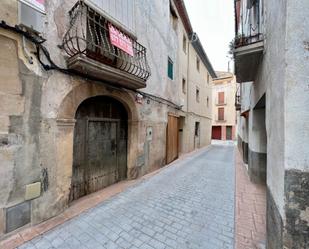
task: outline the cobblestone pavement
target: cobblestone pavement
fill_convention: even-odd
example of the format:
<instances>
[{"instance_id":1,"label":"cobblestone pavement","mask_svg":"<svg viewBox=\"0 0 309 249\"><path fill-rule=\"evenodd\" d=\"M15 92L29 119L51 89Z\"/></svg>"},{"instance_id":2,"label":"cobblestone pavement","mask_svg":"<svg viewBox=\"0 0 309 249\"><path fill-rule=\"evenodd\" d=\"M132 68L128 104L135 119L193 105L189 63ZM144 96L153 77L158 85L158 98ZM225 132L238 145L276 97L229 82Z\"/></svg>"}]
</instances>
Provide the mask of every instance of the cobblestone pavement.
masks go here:
<instances>
[{"instance_id":1,"label":"cobblestone pavement","mask_svg":"<svg viewBox=\"0 0 309 249\"><path fill-rule=\"evenodd\" d=\"M234 248L234 146L228 146L213 145L206 149L180 160L151 177L100 204L94 208L19 247L21 249L32 249L67 248L78 249L82 248L97 249L103 248L112 249L128 248L133 249L159 249L163 248L184 249L198 248L207 249Z\"/></svg>"}]
</instances>

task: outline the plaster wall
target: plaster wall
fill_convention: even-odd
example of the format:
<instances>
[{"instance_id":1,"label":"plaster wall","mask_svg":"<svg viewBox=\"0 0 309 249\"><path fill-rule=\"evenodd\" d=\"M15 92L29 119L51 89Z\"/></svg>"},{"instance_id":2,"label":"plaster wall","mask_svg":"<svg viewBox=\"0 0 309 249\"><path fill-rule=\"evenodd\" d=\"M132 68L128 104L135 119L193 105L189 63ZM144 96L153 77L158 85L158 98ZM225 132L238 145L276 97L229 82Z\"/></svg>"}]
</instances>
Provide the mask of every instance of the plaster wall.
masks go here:
<instances>
[{"instance_id":1,"label":"plaster wall","mask_svg":"<svg viewBox=\"0 0 309 249\"><path fill-rule=\"evenodd\" d=\"M199 116L192 114L188 114L186 117L185 130L184 128L186 142L184 144L184 152L187 153L192 151L195 149L201 148L210 144L211 142L211 119L200 116ZM200 123L200 129L199 136L195 136L195 125L196 121Z\"/></svg>"},{"instance_id":2,"label":"plaster wall","mask_svg":"<svg viewBox=\"0 0 309 249\"><path fill-rule=\"evenodd\" d=\"M284 129L285 135L285 156L285 169L296 169L309 172L308 150L309 144L309 109L308 111L309 101L308 95L309 91L308 79L309 65L309 29L308 31L309 19L308 12L309 6L309 2L302 0L296 2L288 0L287 2L286 43L286 77L284 86L285 90L284 100L285 99L284 107L285 109L285 125Z\"/></svg>"},{"instance_id":3,"label":"plaster wall","mask_svg":"<svg viewBox=\"0 0 309 249\"><path fill-rule=\"evenodd\" d=\"M0 17L2 20L6 20L7 23L11 25L13 24L13 25L17 23L18 19L18 14L17 10L18 6L18 2L16 1L6 0L1 1L2 7L0 11Z\"/></svg>"},{"instance_id":4,"label":"plaster wall","mask_svg":"<svg viewBox=\"0 0 309 249\"><path fill-rule=\"evenodd\" d=\"M207 82L208 71L200 59L200 69L198 70L196 65L196 61L198 56L194 49L190 43L189 48L189 60L188 87L188 112L196 114L202 116L210 118L212 117L212 80L209 75L210 81L211 82ZM196 93L196 89L199 89L199 99L197 102ZM207 105L207 96L209 101L208 106Z\"/></svg>"},{"instance_id":5,"label":"plaster wall","mask_svg":"<svg viewBox=\"0 0 309 249\"><path fill-rule=\"evenodd\" d=\"M253 86L253 82L245 82L240 84L241 90L241 113L250 109L251 97L251 93Z\"/></svg>"},{"instance_id":6,"label":"plaster wall","mask_svg":"<svg viewBox=\"0 0 309 249\"><path fill-rule=\"evenodd\" d=\"M261 64L259 68L258 75L254 85L251 97L252 99L251 108L253 108L266 91L266 121L267 143L267 185L282 217L284 217L284 168L285 120L285 112L284 101L285 89L283 85L286 79L285 74L287 58L285 56L285 38L281 35L286 33L286 24L284 21L286 18L286 1L279 2L275 1L267 1L265 4L265 32L266 36L265 43L265 53Z\"/></svg>"},{"instance_id":7,"label":"plaster wall","mask_svg":"<svg viewBox=\"0 0 309 249\"><path fill-rule=\"evenodd\" d=\"M285 90L284 86L286 69L285 44L285 37L281 35L286 33L286 25L285 21L286 15L286 1L279 2L271 1L264 2L263 14L264 30L264 54L258 68L257 77L253 83L241 83L241 113L249 109L248 132L248 137L249 147L253 150L258 150L264 152L266 148L261 144L265 144L265 137L260 135L254 122L258 121L260 122L263 118L254 115L254 108L263 95L266 93L266 110L267 156L267 184L280 213L283 217L284 213L284 167L285 121L284 123L285 111L284 102ZM240 134L246 140L246 132L243 132L246 126L244 117L240 120Z\"/></svg>"},{"instance_id":8,"label":"plaster wall","mask_svg":"<svg viewBox=\"0 0 309 249\"><path fill-rule=\"evenodd\" d=\"M267 140L265 123L266 123L265 111L264 107L263 109L254 109L250 111L249 118L249 135L248 133L249 139L249 147L252 151L260 153L267 153Z\"/></svg>"},{"instance_id":9,"label":"plaster wall","mask_svg":"<svg viewBox=\"0 0 309 249\"><path fill-rule=\"evenodd\" d=\"M182 110L183 110L187 111L188 109L187 100L188 102L188 88L189 84L188 79L189 81L188 72L188 62L189 64L188 58L189 52L190 54L189 47L189 38L182 23L183 22L179 22L178 43L178 54L179 62L178 64L179 68L179 72L178 81L179 79L178 89L180 97L180 104L183 105ZM183 39L184 35L186 38L186 49L184 52L183 45ZM185 87L183 90L182 81L184 78L185 80Z\"/></svg>"},{"instance_id":10,"label":"plaster wall","mask_svg":"<svg viewBox=\"0 0 309 249\"><path fill-rule=\"evenodd\" d=\"M173 102L178 105L180 105L179 91L174 91L179 89L180 82L178 62L179 64L178 51L179 47L178 36L181 33L179 25L180 21L179 17L175 30L171 21L169 2L169 0L157 1L153 1L149 0L145 1L141 0L136 0L136 33L140 43L144 45L147 49L147 57L149 65L151 69L151 75L147 82L147 87L141 90L154 95L163 97ZM174 75L174 79L169 79L167 73L168 61L168 57L173 61Z\"/></svg>"}]
</instances>

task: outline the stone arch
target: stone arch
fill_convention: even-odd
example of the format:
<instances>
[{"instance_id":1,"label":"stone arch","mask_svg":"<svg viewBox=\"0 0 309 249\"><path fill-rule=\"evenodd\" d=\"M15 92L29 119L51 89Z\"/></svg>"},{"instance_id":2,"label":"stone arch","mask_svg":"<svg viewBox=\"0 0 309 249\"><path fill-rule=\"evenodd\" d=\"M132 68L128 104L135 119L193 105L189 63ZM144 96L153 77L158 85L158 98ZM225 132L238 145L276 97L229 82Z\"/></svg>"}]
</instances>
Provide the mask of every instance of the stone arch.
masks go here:
<instances>
[{"instance_id":1,"label":"stone arch","mask_svg":"<svg viewBox=\"0 0 309 249\"><path fill-rule=\"evenodd\" d=\"M136 172L136 164L138 156L139 126L139 116L133 95L124 90L119 89L109 88L103 85L87 82L75 86L63 99L63 100L59 106L57 114L57 132L55 137L56 141L57 155L56 161L57 167L57 191L61 191L61 195L66 196L66 203L69 203L69 196L71 184L73 159L74 128L75 122L75 114L80 104L86 99L97 96L106 96L111 97L119 101L123 105L127 112L128 116L128 126L127 171L127 179L132 179L136 177L135 170Z\"/></svg>"},{"instance_id":2,"label":"stone arch","mask_svg":"<svg viewBox=\"0 0 309 249\"><path fill-rule=\"evenodd\" d=\"M124 90L109 88L103 85L90 83L84 83L86 84L81 84L73 88L65 97L59 107L58 116L57 114L57 119L74 119L76 111L79 105L85 100L91 97L100 96L108 96L114 98L123 104L127 111L129 121L133 122L139 119L136 107L133 96Z\"/></svg>"}]
</instances>

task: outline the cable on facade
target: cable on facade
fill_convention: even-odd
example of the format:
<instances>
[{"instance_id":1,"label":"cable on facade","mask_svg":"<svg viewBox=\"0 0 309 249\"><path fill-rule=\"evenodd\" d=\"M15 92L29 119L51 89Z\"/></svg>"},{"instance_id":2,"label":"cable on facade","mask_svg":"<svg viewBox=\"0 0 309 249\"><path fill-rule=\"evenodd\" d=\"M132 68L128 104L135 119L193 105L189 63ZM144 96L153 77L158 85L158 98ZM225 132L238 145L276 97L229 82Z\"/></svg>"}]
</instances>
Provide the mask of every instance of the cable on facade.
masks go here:
<instances>
[{"instance_id":1,"label":"cable on facade","mask_svg":"<svg viewBox=\"0 0 309 249\"><path fill-rule=\"evenodd\" d=\"M46 48L42 44L47 40L39 36L35 36L31 33L22 29L17 25L13 26L7 25L5 21L2 20L0 23L0 27L7 30L17 33L23 36L30 41L35 44L36 48L36 52L35 54L39 62L43 68L47 71L52 70L56 70L62 73L73 76L78 76L93 81L98 81L102 83L108 87L108 88L112 88L117 90L119 89L123 89L131 91L135 93L141 94L141 95L161 104L164 104L176 109L181 110L182 106L176 104L169 100L147 93L136 90L131 88L123 87L114 87L102 80L87 74L83 73L73 70L65 68L59 67L51 58L50 54ZM49 64L44 63L41 58L41 51L42 51Z\"/></svg>"}]
</instances>

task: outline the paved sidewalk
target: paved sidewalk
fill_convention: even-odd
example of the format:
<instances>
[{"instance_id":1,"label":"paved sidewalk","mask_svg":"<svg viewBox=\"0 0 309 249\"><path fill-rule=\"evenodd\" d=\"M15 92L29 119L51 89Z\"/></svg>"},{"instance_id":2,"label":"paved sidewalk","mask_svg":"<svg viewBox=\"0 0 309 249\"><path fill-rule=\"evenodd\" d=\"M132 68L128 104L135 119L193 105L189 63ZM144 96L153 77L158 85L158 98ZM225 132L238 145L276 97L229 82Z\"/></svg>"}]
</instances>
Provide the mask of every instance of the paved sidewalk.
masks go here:
<instances>
[{"instance_id":1,"label":"paved sidewalk","mask_svg":"<svg viewBox=\"0 0 309 249\"><path fill-rule=\"evenodd\" d=\"M265 248L266 234L266 187L262 185L257 184L253 184L249 179L246 168L241 159L238 150L236 153L236 211L235 215L236 221L235 230L235 249L259 249Z\"/></svg>"},{"instance_id":2,"label":"paved sidewalk","mask_svg":"<svg viewBox=\"0 0 309 249\"><path fill-rule=\"evenodd\" d=\"M234 146L221 146L213 145L209 149L188 157L163 170L152 177L103 202L96 207L19 247L25 249L72 248L76 249L83 248L97 249L102 248L113 249L111 248L154 249L167 248L182 249L198 248L205 249L216 249L233 248L234 242Z\"/></svg>"}]
</instances>

